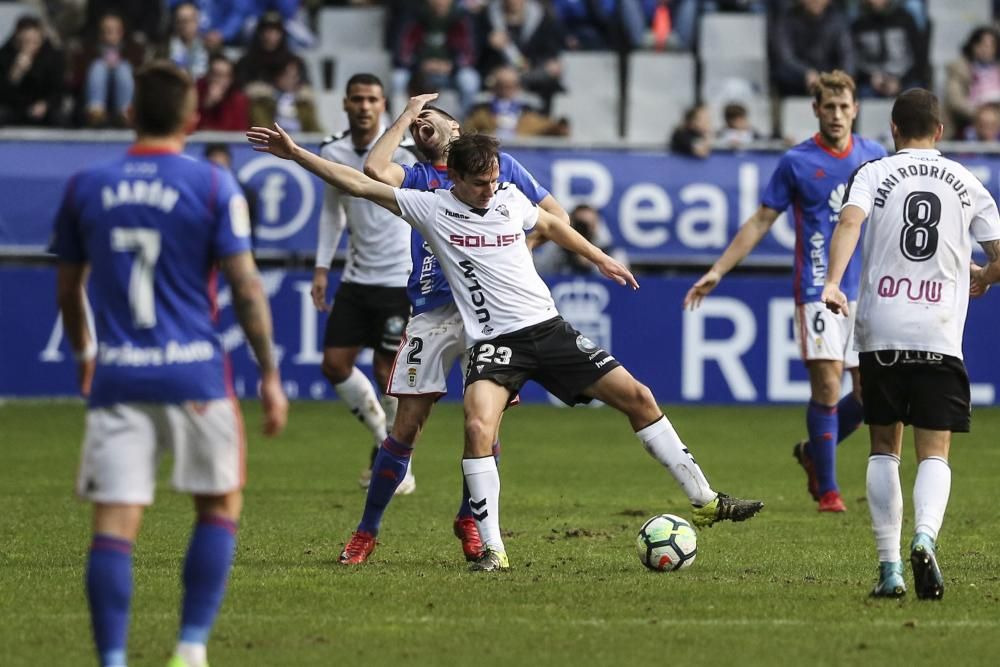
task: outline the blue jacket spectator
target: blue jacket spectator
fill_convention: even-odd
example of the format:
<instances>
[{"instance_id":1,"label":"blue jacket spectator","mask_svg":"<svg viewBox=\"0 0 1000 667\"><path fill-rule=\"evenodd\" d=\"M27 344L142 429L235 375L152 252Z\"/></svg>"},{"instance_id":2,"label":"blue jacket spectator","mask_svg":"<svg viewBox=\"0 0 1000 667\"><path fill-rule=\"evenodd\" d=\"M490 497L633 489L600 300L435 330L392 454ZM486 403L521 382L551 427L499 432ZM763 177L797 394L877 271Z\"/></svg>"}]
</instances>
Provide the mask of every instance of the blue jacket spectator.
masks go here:
<instances>
[{"instance_id":1,"label":"blue jacket spectator","mask_svg":"<svg viewBox=\"0 0 1000 667\"><path fill-rule=\"evenodd\" d=\"M209 48L213 49L223 44L240 44L243 39L245 22L253 15L254 5L254 0L193 0L201 12L202 32ZM168 0L170 9L176 5L190 0Z\"/></svg>"}]
</instances>

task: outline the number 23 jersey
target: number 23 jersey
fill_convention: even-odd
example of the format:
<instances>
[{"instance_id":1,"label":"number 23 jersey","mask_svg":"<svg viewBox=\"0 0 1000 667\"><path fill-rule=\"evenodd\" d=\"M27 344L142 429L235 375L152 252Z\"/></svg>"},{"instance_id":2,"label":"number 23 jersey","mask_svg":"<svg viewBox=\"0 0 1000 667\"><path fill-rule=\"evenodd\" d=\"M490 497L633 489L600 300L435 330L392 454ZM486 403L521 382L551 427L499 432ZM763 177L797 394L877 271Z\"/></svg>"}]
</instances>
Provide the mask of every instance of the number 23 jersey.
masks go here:
<instances>
[{"instance_id":1,"label":"number 23 jersey","mask_svg":"<svg viewBox=\"0 0 1000 667\"><path fill-rule=\"evenodd\" d=\"M90 400L92 408L122 402L175 403L223 398L228 394L223 372L223 352L214 326L217 261L250 250L250 227L246 201L232 175L209 163L180 154L133 148L125 158L82 171L69 183L57 216L51 250L62 262L90 264L89 290L98 346L97 364Z\"/></svg>"},{"instance_id":2,"label":"number 23 jersey","mask_svg":"<svg viewBox=\"0 0 1000 667\"><path fill-rule=\"evenodd\" d=\"M855 334L856 347L861 353L882 350L922 350L962 358L962 339L968 304L971 249L970 234L978 242L1000 239L1000 219L995 201L980 181L966 168L931 149L904 149L891 156L865 163L851 176L843 206L858 206L867 216L862 255L862 268Z\"/></svg>"}]
</instances>

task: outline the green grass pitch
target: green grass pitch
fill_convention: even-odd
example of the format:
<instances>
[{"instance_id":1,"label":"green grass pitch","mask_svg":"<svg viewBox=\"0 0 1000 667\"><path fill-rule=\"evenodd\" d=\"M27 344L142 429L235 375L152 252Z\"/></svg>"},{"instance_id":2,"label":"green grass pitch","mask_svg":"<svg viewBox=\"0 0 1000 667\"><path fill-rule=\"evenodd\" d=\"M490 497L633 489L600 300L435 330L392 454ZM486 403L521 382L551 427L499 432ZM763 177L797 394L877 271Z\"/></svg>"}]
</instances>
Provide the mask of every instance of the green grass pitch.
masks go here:
<instances>
[{"instance_id":1,"label":"green grass pitch","mask_svg":"<svg viewBox=\"0 0 1000 667\"><path fill-rule=\"evenodd\" d=\"M364 498L356 480L369 452L363 428L337 403L294 403L286 435L274 442L258 437L258 405L246 403L251 469L235 569L208 654L214 667L281 665L798 665L997 665L1000 654L1000 565L996 484L1000 474L1000 409L976 410L972 434L955 438L953 490L938 553L947 588L942 602L868 600L876 563L863 492L868 435L857 432L839 449L839 474L849 513L820 516L806 493L804 476L791 456L791 445L804 431L803 409L676 407L666 411L717 489L767 501L763 513L746 524L722 524L699 532L698 562L684 572L663 575L646 571L635 556L634 535L645 518L660 512L688 515L686 501L669 476L645 454L623 417L607 409L522 406L506 415L503 433L503 522L512 568L507 574L469 574L450 528L460 493L461 408L439 405L414 456L417 491L390 506L376 553L368 565L348 570L335 564L339 550L358 520ZM0 404L0 665L94 665L82 581L90 511L71 494L85 412L79 403L12 403ZM165 665L176 633L180 567L191 522L189 500L170 491L162 474L158 503L148 512L137 550L129 664L140 667ZM905 505L904 540L912 530L913 451L907 443L902 468Z\"/></svg>"}]
</instances>

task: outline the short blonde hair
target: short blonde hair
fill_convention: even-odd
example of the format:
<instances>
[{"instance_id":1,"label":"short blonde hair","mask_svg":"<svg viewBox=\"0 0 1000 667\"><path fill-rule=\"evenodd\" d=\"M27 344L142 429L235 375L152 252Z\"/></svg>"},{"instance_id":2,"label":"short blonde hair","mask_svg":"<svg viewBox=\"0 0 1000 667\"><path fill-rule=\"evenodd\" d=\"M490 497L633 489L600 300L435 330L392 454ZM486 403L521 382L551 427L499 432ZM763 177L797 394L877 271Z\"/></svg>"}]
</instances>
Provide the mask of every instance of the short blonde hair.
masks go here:
<instances>
[{"instance_id":1,"label":"short blonde hair","mask_svg":"<svg viewBox=\"0 0 1000 667\"><path fill-rule=\"evenodd\" d=\"M845 91L849 91L853 100L857 100L856 84L851 76L842 70L834 70L834 71L821 73L818 80L813 86L811 92L817 104L821 103L823 95L826 92L836 95Z\"/></svg>"}]
</instances>

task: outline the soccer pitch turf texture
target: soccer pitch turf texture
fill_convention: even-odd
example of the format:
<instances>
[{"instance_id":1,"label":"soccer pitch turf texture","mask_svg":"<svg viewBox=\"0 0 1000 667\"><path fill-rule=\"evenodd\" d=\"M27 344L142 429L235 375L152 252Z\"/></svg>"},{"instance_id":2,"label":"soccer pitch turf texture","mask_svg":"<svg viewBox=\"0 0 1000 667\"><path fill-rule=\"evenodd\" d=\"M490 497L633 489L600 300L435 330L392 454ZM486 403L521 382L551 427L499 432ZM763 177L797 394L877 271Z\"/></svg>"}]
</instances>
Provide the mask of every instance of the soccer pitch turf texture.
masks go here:
<instances>
[{"instance_id":1,"label":"soccer pitch turf texture","mask_svg":"<svg viewBox=\"0 0 1000 667\"><path fill-rule=\"evenodd\" d=\"M690 569L669 575L647 571L636 558L634 538L645 518L666 511L690 518L689 506L671 477L645 453L622 416L609 409L522 406L507 413L502 434L503 527L512 569L504 573L469 574L451 527L460 495L461 406L439 404L414 454L417 493L394 500L383 523L379 546L366 566L340 567L335 559L359 518L364 498L356 480L369 455L368 435L340 403L295 403L286 434L272 442L259 437L259 406L244 403L250 443L249 480L235 568L208 650L212 667L272 665L472 665L476 664L543 665L1000 665L1000 561L995 487L1000 473L1000 409L976 409L972 434L956 436L952 452L953 488L937 554L947 586L942 602L917 601L906 564L907 597L901 601L868 599L877 569L864 493L868 433L857 432L839 447L839 477L848 513L820 516L806 491L805 475L791 456L791 446L804 432L804 410L796 407L669 407L667 413L717 490L767 501L762 514L743 524L724 523L699 531L698 559ZM0 665L94 665L82 572L89 536L89 509L71 494L85 415L80 403L13 402L0 403L0 496ZM148 511L135 553L135 582L129 652L132 667L163 666L173 648L180 594L179 573L192 521L190 501L169 489L166 464L161 471L157 504ZM908 545L913 523L911 493L915 462L908 432L901 466L905 506L903 540Z\"/></svg>"}]
</instances>

